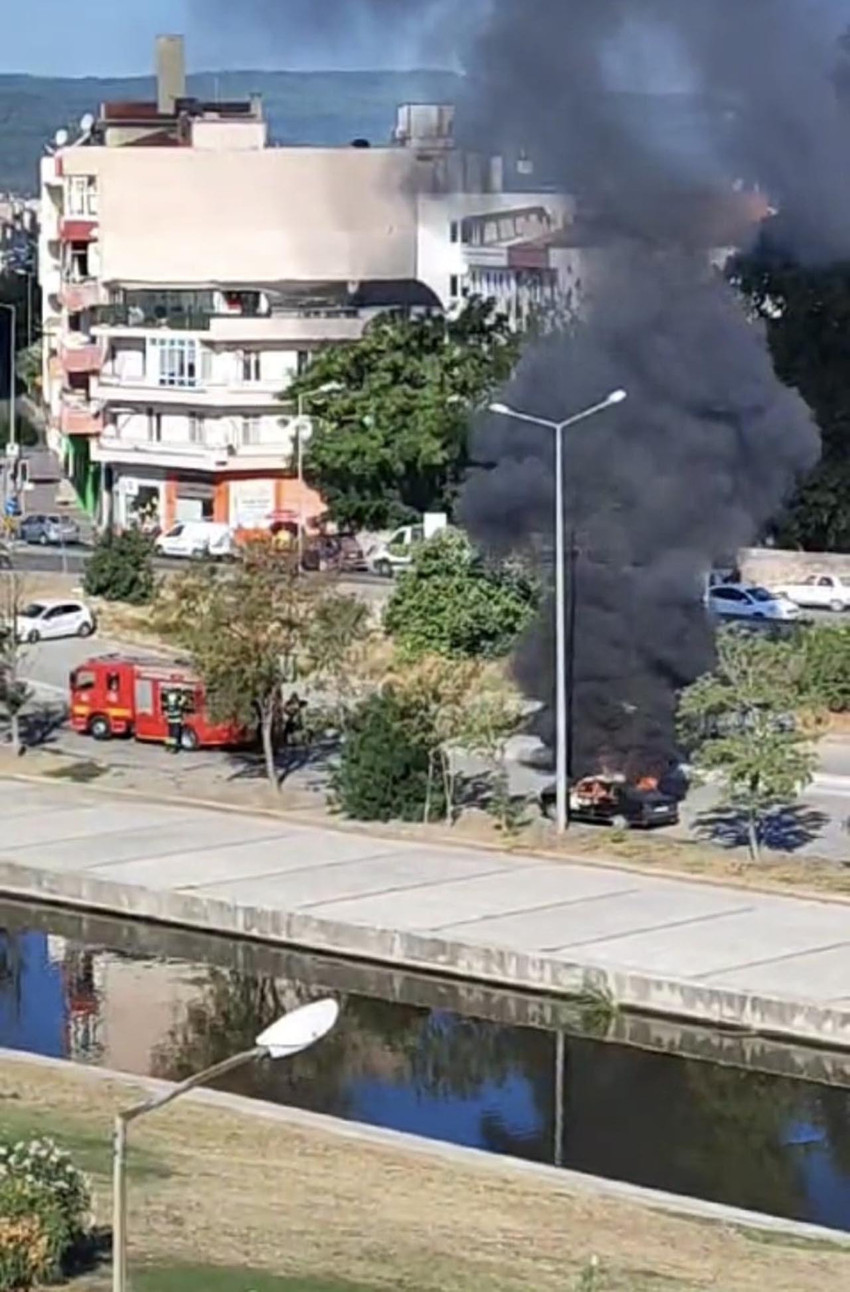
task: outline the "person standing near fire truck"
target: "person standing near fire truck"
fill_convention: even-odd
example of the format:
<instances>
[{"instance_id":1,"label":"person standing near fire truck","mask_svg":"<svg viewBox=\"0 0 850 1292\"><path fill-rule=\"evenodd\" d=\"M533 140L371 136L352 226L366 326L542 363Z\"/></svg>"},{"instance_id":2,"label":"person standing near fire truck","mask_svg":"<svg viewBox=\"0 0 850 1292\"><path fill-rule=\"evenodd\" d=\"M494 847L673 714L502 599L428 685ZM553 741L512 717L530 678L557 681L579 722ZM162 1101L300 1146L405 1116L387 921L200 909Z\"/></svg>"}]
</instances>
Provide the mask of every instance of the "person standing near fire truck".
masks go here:
<instances>
[{"instance_id":1,"label":"person standing near fire truck","mask_svg":"<svg viewBox=\"0 0 850 1292\"><path fill-rule=\"evenodd\" d=\"M168 731L166 742L166 746L172 754L176 754L181 750L186 706L186 698L184 692L176 687L170 687L163 694L163 709Z\"/></svg>"}]
</instances>

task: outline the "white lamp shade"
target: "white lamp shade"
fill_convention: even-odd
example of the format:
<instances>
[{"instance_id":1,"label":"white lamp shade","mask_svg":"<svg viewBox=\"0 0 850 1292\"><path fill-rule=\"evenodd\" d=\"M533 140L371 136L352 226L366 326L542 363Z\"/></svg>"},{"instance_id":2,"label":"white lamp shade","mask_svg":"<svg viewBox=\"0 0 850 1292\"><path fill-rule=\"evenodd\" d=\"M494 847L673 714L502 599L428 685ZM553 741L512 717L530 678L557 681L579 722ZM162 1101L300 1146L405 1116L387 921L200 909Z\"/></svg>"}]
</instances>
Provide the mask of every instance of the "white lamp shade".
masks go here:
<instances>
[{"instance_id":1,"label":"white lamp shade","mask_svg":"<svg viewBox=\"0 0 850 1292\"><path fill-rule=\"evenodd\" d=\"M335 1025L339 1015L339 1006L336 1000L326 998L300 1007L276 1020L256 1038L256 1045L267 1050L273 1059L284 1058L298 1053L308 1048L324 1037Z\"/></svg>"}]
</instances>

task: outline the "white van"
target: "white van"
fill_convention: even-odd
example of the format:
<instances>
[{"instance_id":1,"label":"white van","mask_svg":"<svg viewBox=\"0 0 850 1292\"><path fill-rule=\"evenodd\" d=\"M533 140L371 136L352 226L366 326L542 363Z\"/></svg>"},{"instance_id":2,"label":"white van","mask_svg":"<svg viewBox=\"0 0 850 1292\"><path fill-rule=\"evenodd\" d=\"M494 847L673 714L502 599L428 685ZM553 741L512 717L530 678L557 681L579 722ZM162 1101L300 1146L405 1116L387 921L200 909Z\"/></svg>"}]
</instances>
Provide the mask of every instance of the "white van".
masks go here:
<instances>
[{"instance_id":1,"label":"white van","mask_svg":"<svg viewBox=\"0 0 850 1292\"><path fill-rule=\"evenodd\" d=\"M230 528L226 524L207 521L183 521L175 524L167 531L159 535L155 541L155 550L158 555L175 558L192 559L210 558L217 559L225 559L233 554L233 542Z\"/></svg>"}]
</instances>

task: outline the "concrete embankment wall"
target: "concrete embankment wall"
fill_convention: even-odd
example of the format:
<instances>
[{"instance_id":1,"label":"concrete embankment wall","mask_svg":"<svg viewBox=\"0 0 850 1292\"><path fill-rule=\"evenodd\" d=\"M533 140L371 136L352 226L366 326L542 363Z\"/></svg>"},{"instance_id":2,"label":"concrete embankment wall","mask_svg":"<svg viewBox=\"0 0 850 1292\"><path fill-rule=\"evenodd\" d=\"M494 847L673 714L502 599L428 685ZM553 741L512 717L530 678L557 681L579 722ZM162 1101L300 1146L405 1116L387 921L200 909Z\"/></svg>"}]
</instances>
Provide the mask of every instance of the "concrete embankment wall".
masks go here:
<instances>
[{"instance_id":1,"label":"concrete embankment wall","mask_svg":"<svg viewBox=\"0 0 850 1292\"><path fill-rule=\"evenodd\" d=\"M850 553L817 553L776 549L752 549L743 549L739 558L742 577L748 582L769 587L784 583L797 582L813 574L832 574L850 583Z\"/></svg>"}]
</instances>

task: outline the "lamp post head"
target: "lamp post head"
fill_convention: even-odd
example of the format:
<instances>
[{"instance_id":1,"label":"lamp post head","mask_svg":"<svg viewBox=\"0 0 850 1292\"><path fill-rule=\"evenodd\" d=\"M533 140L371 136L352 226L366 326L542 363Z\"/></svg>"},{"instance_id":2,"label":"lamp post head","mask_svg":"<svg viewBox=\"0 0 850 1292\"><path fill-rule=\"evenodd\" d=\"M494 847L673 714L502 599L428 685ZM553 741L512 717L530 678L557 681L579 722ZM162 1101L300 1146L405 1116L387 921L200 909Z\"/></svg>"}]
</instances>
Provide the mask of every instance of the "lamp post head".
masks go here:
<instances>
[{"instance_id":1,"label":"lamp post head","mask_svg":"<svg viewBox=\"0 0 850 1292\"><path fill-rule=\"evenodd\" d=\"M624 389L616 389L608 397L606 403L610 405L614 405L622 403L628 398L628 392Z\"/></svg>"},{"instance_id":2,"label":"lamp post head","mask_svg":"<svg viewBox=\"0 0 850 1292\"><path fill-rule=\"evenodd\" d=\"M513 410L507 405L503 403L491 403L489 406L489 411L495 414L509 416L513 415Z\"/></svg>"},{"instance_id":3,"label":"lamp post head","mask_svg":"<svg viewBox=\"0 0 850 1292\"><path fill-rule=\"evenodd\" d=\"M339 1006L336 1000L327 998L303 1006L281 1017L264 1030L256 1039L257 1047L266 1050L271 1059L280 1059L294 1055L312 1046L332 1030L339 1016Z\"/></svg>"}]
</instances>

